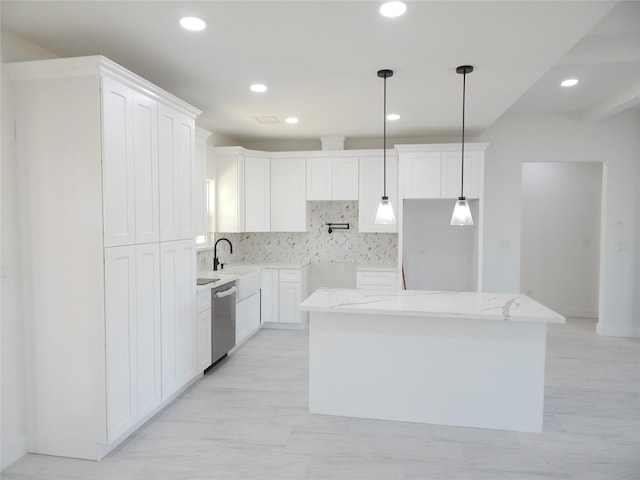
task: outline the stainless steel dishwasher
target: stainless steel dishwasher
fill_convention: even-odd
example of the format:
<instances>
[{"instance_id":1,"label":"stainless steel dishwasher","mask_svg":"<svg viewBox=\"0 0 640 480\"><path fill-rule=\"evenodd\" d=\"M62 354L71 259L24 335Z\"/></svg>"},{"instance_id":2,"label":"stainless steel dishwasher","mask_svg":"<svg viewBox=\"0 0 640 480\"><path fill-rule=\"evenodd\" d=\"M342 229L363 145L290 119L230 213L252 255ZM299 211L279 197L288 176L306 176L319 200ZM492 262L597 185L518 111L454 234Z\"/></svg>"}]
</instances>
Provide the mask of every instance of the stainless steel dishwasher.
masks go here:
<instances>
[{"instance_id":1,"label":"stainless steel dishwasher","mask_svg":"<svg viewBox=\"0 0 640 480\"><path fill-rule=\"evenodd\" d=\"M223 357L235 346L236 330L236 289L235 282L231 282L212 289L212 364L216 362Z\"/></svg>"}]
</instances>

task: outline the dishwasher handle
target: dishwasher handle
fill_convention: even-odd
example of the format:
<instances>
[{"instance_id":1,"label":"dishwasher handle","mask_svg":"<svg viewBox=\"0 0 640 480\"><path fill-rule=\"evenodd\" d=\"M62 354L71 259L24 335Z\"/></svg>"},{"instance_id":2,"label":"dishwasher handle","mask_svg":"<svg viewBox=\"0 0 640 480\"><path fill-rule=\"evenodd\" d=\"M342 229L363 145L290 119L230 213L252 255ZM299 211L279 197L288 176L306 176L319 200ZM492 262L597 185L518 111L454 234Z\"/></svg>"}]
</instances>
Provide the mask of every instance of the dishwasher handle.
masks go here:
<instances>
[{"instance_id":1,"label":"dishwasher handle","mask_svg":"<svg viewBox=\"0 0 640 480\"><path fill-rule=\"evenodd\" d=\"M217 292L214 294L214 298L221 298L226 297L232 295L236 292L236 287L234 286L224 291Z\"/></svg>"}]
</instances>

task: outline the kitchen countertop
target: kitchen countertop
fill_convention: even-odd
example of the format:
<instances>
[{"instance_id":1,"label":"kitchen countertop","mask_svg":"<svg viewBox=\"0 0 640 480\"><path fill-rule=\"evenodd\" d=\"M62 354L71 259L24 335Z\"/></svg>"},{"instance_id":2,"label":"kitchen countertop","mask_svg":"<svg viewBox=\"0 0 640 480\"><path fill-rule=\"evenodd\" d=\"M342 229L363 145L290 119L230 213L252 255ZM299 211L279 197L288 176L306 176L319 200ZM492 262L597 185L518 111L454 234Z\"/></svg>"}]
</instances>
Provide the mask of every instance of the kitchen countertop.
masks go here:
<instances>
[{"instance_id":1,"label":"kitchen countertop","mask_svg":"<svg viewBox=\"0 0 640 480\"><path fill-rule=\"evenodd\" d=\"M472 319L527 322L554 323L565 323L565 318L543 305L523 294L484 293L470 292L448 292L405 290L365 290L320 288L306 299L301 305L301 310L312 312L327 312L378 315L417 316L439 318Z\"/></svg>"}]
</instances>

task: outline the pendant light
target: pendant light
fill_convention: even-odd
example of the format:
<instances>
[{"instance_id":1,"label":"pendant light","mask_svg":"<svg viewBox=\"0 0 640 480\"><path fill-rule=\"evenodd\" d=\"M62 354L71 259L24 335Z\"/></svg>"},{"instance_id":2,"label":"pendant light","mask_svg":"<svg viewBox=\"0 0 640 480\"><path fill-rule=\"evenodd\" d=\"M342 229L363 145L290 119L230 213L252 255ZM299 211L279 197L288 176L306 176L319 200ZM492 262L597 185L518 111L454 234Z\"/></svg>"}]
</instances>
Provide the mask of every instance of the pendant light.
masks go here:
<instances>
[{"instance_id":1,"label":"pendant light","mask_svg":"<svg viewBox=\"0 0 640 480\"><path fill-rule=\"evenodd\" d=\"M383 194L381 201L378 207L377 214L375 220L375 224L395 224L396 221L392 205L387 195L386 188L386 107L386 78L393 76L393 71L388 69L384 69L377 72L377 76L384 79L383 113Z\"/></svg>"},{"instance_id":2,"label":"pendant light","mask_svg":"<svg viewBox=\"0 0 640 480\"><path fill-rule=\"evenodd\" d=\"M463 75L463 97L462 120L462 133L461 156L461 193L455 205L451 220L451 225L473 225L473 221L469 205L464 195L464 158L465 136L465 104L466 74L473 72L473 66L467 65L456 67L456 72Z\"/></svg>"}]
</instances>

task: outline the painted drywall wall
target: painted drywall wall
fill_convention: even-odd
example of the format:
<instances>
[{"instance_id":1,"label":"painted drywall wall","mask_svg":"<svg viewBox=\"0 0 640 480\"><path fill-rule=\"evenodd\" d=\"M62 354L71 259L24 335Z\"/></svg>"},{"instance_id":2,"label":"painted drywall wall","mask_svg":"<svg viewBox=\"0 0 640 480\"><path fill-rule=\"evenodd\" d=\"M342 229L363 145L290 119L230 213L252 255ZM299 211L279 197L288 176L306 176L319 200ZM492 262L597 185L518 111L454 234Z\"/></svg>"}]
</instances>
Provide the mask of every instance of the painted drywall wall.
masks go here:
<instances>
[{"instance_id":1,"label":"painted drywall wall","mask_svg":"<svg viewBox=\"0 0 640 480\"><path fill-rule=\"evenodd\" d=\"M403 244L402 252L403 266L407 289L418 290L477 291L477 275L478 200L469 200L475 222L474 226L451 226L450 222L455 200L447 199L415 200L405 199L402 212Z\"/></svg>"},{"instance_id":2,"label":"painted drywall wall","mask_svg":"<svg viewBox=\"0 0 640 480\"><path fill-rule=\"evenodd\" d=\"M492 143L486 152L485 173L485 215L483 287L485 291L520 292L521 199L521 167L523 162L604 162L601 235L599 319L597 329L603 335L626 336L640 336L640 319L637 314L640 288L638 284L638 270L640 263L638 251L638 204L636 195L640 164L640 110L632 109L597 123L583 121L578 115L544 114L505 114L476 140Z\"/></svg>"},{"instance_id":3,"label":"painted drywall wall","mask_svg":"<svg viewBox=\"0 0 640 480\"><path fill-rule=\"evenodd\" d=\"M601 214L602 164L598 162L527 162L522 164L522 198L521 291L565 316L597 318L598 310L600 234Z\"/></svg>"},{"instance_id":4,"label":"painted drywall wall","mask_svg":"<svg viewBox=\"0 0 640 480\"><path fill-rule=\"evenodd\" d=\"M13 139L13 122L10 83L3 67L1 84L2 122L1 188L0 195L1 210L0 217L1 222L0 263L4 277L0 282L1 313L0 322L1 335L0 446L0 468L5 468L26 453L27 444L26 397L26 371L24 318L21 303L25 297L21 287L21 266L19 228L19 220L17 214L18 194L17 161ZM56 58L56 55L7 31L1 31L0 63Z\"/></svg>"}]
</instances>

